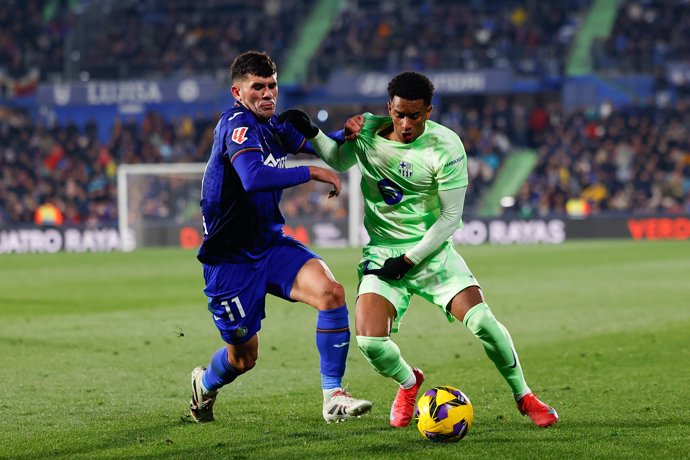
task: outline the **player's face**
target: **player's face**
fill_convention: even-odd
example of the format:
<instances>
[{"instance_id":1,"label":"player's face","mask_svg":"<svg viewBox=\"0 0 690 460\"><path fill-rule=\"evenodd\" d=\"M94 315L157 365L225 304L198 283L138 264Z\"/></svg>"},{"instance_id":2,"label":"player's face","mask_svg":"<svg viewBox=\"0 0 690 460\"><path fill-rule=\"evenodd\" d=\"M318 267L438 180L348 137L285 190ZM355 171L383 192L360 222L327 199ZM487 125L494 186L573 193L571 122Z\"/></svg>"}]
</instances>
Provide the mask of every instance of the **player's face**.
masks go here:
<instances>
[{"instance_id":1,"label":"player's face","mask_svg":"<svg viewBox=\"0 0 690 460\"><path fill-rule=\"evenodd\" d=\"M414 100L408 100L395 96L388 103L388 111L392 119L393 127L393 132L391 140L407 144L412 142L418 138L424 132L425 126L425 122L429 119L433 106L429 105L427 106L422 99Z\"/></svg>"},{"instance_id":2,"label":"player's face","mask_svg":"<svg viewBox=\"0 0 690 460\"><path fill-rule=\"evenodd\" d=\"M267 77L262 77L252 74L248 74L245 79L234 82L231 90L233 97L249 110L259 117L267 120L275 114L278 93L277 74Z\"/></svg>"}]
</instances>

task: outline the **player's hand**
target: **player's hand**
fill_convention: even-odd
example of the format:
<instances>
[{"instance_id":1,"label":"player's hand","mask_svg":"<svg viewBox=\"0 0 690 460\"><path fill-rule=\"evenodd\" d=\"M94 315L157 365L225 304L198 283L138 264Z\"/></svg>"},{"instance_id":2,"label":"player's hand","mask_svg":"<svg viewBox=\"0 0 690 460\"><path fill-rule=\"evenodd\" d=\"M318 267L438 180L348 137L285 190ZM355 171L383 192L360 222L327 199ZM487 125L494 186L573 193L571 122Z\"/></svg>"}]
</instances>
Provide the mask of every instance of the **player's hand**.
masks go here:
<instances>
[{"instance_id":1,"label":"player's hand","mask_svg":"<svg viewBox=\"0 0 690 460\"><path fill-rule=\"evenodd\" d=\"M328 198L336 197L340 194L342 187L339 177L334 171L326 169L321 167L313 166L308 166L310 173L310 178L313 180L333 185L334 188L328 193Z\"/></svg>"},{"instance_id":2,"label":"player's hand","mask_svg":"<svg viewBox=\"0 0 690 460\"><path fill-rule=\"evenodd\" d=\"M404 254L397 257L387 259L384 263L383 267L378 269L366 269L362 272L365 275L371 274L376 275L382 278L393 280L401 280L414 265L406 259Z\"/></svg>"},{"instance_id":3,"label":"player's hand","mask_svg":"<svg viewBox=\"0 0 690 460\"><path fill-rule=\"evenodd\" d=\"M280 123L284 123L286 121L292 124L296 130L306 138L311 139L318 135L319 129L312 121L305 111L298 109L290 109L281 113L277 118Z\"/></svg>"},{"instance_id":4,"label":"player's hand","mask_svg":"<svg viewBox=\"0 0 690 460\"><path fill-rule=\"evenodd\" d=\"M349 118L346 122L344 128L344 137L345 141L351 141L356 139L364 124L364 119L362 115L357 115Z\"/></svg>"}]
</instances>

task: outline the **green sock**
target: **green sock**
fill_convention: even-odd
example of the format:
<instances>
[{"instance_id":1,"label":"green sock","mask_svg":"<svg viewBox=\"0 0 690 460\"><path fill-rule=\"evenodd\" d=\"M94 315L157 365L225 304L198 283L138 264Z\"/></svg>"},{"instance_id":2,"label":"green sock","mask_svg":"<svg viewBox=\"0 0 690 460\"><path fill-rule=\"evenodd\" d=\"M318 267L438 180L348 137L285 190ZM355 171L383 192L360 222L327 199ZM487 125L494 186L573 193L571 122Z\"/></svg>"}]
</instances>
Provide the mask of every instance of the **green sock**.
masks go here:
<instances>
[{"instance_id":1,"label":"green sock","mask_svg":"<svg viewBox=\"0 0 690 460\"><path fill-rule=\"evenodd\" d=\"M483 302L471 308L465 315L464 323L468 328L481 342L487 355L495 365L516 396L521 396L529 392L517 354L510 335L506 328L495 318L487 304Z\"/></svg>"},{"instance_id":2,"label":"green sock","mask_svg":"<svg viewBox=\"0 0 690 460\"><path fill-rule=\"evenodd\" d=\"M412 369L404 360L397 345L388 337L375 337L357 336L358 347L364 356L379 374L394 379L398 384L402 385L412 374Z\"/></svg>"}]
</instances>

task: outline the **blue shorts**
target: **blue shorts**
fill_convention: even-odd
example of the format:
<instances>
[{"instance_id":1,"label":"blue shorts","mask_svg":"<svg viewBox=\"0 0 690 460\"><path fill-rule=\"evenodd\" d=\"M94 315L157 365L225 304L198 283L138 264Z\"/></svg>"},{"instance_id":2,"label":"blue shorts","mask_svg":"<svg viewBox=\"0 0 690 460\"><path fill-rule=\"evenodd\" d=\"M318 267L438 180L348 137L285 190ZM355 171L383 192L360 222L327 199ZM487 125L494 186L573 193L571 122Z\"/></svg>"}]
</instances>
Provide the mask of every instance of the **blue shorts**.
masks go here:
<instances>
[{"instance_id":1,"label":"blue shorts","mask_svg":"<svg viewBox=\"0 0 690 460\"><path fill-rule=\"evenodd\" d=\"M249 262L212 265L203 264L203 268L206 287L204 291L208 298L208 308L211 313L222 338L227 343L237 345L244 343L254 336L261 328L261 322L265 317L265 297L267 293L291 301L290 294L295 279L302 266L311 258L321 258L308 248L292 238L284 236L268 248L261 259Z\"/></svg>"}]
</instances>

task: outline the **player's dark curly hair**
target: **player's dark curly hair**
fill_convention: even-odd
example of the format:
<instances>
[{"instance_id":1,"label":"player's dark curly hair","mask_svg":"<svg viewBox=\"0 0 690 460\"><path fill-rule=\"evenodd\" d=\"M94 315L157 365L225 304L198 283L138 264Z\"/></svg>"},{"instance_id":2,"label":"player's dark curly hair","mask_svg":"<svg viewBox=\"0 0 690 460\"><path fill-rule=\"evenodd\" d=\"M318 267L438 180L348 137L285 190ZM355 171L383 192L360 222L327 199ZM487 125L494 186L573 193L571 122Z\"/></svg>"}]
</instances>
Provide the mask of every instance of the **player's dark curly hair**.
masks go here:
<instances>
[{"instance_id":1,"label":"player's dark curly hair","mask_svg":"<svg viewBox=\"0 0 690 460\"><path fill-rule=\"evenodd\" d=\"M394 77L389 83L387 88L390 101L396 96L408 100L417 100L422 99L427 106L431 104L432 96L433 98L434 87L430 80L423 74L411 71L401 73Z\"/></svg>"},{"instance_id":2,"label":"player's dark curly hair","mask_svg":"<svg viewBox=\"0 0 690 460\"><path fill-rule=\"evenodd\" d=\"M230 68L231 78L233 82L238 79L242 79L251 74L261 77L269 77L276 73L277 69L276 65L268 54L264 52L252 51L248 51L241 54L235 59Z\"/></svg>"}]
</instances>

